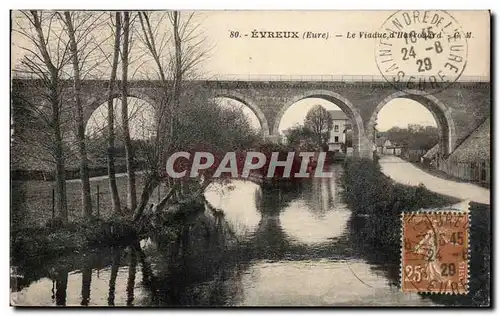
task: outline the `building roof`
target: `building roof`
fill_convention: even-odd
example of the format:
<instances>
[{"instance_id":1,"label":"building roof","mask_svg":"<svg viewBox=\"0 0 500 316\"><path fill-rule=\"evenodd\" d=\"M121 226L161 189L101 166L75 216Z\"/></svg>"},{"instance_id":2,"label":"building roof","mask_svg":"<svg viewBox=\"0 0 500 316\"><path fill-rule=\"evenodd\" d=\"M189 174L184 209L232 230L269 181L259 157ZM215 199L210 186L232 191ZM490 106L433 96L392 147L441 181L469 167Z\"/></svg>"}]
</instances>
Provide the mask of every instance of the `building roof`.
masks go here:
<instances>
[{"instance_id":1,"label":"building roof","mask_svg":"<svg viewBox=\"0 0 500 316\"><path fill-rule=\"evenodd\" d=\"M342 111L338 110L332 110L328 111L333 120L349 120L349 119L346 114Z\"/></svg>"},{"instance_id":2,"label":"building roof","mask_svg":"<svg viewBox=\"0 0 500 316\"><path fill-rule=\"evenodd\" d=\"M483 160L490 160L490 148L491 144L490 139L490 118L487 118L484 122L469 135L450 155L448 159L451 159L462 162L469 162Z\"/></svg>"},{"instance_id":3,"label":"building roof","mask_svg":"<svg viewBox=\"0 0 500 316\"><path fill-rule=\"evenodd\" d=\"M431 148L423 157L423 158L430 159L434 158L439 152L439 144L437 144Z\"/></svg>"},{"instance_id":4,"label":"building roof","mask_svg":"<svg viewBox=\"0 0 500 316\"><path fill-rule=\"evenodd\" d=\"M387 139L388 138L381 136L383 137L378 137L375 141L377 146L384 146L384 144Z\"/></svg>"}]
</instances>

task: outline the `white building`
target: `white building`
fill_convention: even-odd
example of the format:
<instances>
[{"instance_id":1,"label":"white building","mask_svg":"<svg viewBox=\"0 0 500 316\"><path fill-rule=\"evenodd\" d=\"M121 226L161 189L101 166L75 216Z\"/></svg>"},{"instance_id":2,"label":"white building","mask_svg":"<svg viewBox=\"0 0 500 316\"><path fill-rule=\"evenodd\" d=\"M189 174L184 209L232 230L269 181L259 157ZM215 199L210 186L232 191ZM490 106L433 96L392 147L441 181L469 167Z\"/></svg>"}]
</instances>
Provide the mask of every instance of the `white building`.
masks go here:
<instances>
[{"instance_id":1,"label":"white building","mask_svg":"<svg viewBox=\"0 0 500 316\"><path fill-rule=\"evenodd\" d=\"M375 142L377 147L376 151L377 151L378 154L383 155L392 155L401 156L402 152L402 146L401 146L390 141L387 137L383 136L377 138Z\"/></svg>"},{"instance_id":2,"label":"white building","mask_svg":"<svg viewBox=\"0 0 500 316\"><path fill-rule=\"evenodd\" d=\"M328 144L329 146L329 151L339 151L342 149L342 145L346 143L346 131L351 129L351 124L349 119L343 111L338 110L328 111L332 119L332 128L330 132L330 136Z\"/></svg>"}]
</instances>

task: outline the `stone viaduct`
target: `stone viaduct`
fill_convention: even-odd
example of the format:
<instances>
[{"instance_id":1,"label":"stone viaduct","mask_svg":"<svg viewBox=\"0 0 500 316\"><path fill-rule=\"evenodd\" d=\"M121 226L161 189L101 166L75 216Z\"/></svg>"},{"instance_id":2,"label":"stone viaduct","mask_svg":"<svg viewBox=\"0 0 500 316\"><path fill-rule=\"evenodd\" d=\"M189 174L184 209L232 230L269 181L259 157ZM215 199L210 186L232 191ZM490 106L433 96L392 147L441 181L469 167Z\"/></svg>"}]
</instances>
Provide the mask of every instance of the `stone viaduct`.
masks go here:
<instances>
[{"instance_id":1,"label":"stone viaduct","mask_svg":"<svg viewBox=\"0 0 500 316\"><path fill-rule=\"evenodd\" d=\"M274 141L279 141L279 125L282 117L288 108L298 101L309 98L319 98L332 102L343 110L351 121L353 128L353 139L354 155L362 157L372 157L373 145L377 114L385 104L396 98L405 98L415 100L427 108L433 115L438 125L441 153L446 156L465 138L490 115L491 95L489 82L457 82L441 92L430 94L425 94L418 91L405 92L382 80L365 82L361 81L346 82L342 81L284 81L246 81L201 80L188 82L188 89L204 88L214 97L225 97L239 101L247 106L255 113L261 124L263 138ZM107 101L107 80L89 80L83 82L82 95L85 105L84 114L87 121L96 108ZM130 81L129 86L129 95L146 101L154 107L158 102L158 85L153 81ZM37 102L36 97L31 94L33 82L28 79L12 79L12 90L15 94L33 102ZM13 107L15 112L16 105L14 101Z\"/></svg>"}]
</instances>

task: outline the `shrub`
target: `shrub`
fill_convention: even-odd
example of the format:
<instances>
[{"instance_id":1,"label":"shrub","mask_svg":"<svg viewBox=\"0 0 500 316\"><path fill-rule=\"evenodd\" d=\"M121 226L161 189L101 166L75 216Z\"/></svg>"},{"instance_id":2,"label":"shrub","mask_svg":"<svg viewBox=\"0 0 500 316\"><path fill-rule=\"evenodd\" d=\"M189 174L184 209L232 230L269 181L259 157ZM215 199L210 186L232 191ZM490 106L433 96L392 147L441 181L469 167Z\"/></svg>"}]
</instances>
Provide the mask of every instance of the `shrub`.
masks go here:
<instances>
[{"instance_id":1,"label":"shrub","mask_svg":"<svg viewBox=\"0 0 500 316\"><path fill-rule=\"evenodd\" d=\"M416 187L407 186L395 183L381 172L380 167L377 163L367 159L349 159L344 163L345 170L342 177L343 192L344 198L354 215L362 215L367 218L366 223L360 233L367 242L395 252L399 251L400 235L400 216L403 211L415 211L422 208L434 208L457 203L457 199L447 197L431 192L422 186Z\"/></svg>"},{"instance_id":2,"label":"shrub","mask_svg":"<svg viewBox=\"0 0 500 316\"><path fill-rule=\"evenodd\" d=\"M68 252L85 249L91 247L98 247L119 244L132 240L137 237L135 228L131 222L124 218L120 217L113 217L107 220L86 219L63 224L59 221L55 220L42 227L24 227L11 232L11 251L14 261L21 260L30 260L45 256L59 255Z\"/></svg>"}]
</instances>

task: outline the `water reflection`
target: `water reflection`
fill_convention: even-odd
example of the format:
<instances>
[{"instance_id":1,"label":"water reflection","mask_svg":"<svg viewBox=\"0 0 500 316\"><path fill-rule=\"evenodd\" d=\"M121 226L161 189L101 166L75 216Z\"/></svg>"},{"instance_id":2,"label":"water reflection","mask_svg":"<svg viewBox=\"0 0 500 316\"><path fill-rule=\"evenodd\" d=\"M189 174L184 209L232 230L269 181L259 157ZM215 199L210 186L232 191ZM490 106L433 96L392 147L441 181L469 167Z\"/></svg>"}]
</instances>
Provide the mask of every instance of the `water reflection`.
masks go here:
<instances>
[{"instance_id":1,"label":"water reflection","mask_svg":"<svg viewBox=\"0 0 500 316\"><path fill-rule=\"evenodd\" d=\"M129 256L128 276L127 283L127 298L126 305L129 306L133 306L134 296L134 291L136 274L137 260L137 256L136 251L130 251Z\"/></svg>"},{"instance_id":2,"label":"water reflection","mask_svg":"<svg viewBox=\"0 0 500 316\"><path fill-rule=\"evenodd\" d=\"M68 283L68 272L64 271L60 271L62 272L57 273L55 279L55 288L56 286L55 301L57 306L65 306L66 304L67 287Z\"/></svg>"},{"instance_id":3,"label":"water reflection","mask_svg":"<svg viewBox=\"0 0 500 316\"><path fill-rule=\"evenodd\" d=\"M397 288L388 285L385 278L372 272L369 265L361 261L336 261L328 260L310 261L306 260L291 262L259 262L252 265L243 276L242 280L244 292L238 305L257 306L321 306L330 305L334 306L343 305L391 305L405 302L412 304L428 304L429 302L419 300L418 295L406 295Z\"/></svg>"},{"instance_id":4,"label":"water reflection","mask_svg":"<svg viewBox=\"0 0 500 316\"><path fill-rule=\"evenodd\" d=\"M113 259L111 269L111 273L109 281L108 303L109 306L114 306L116 281L118 271L120 262L120 253L117 249L113 249Z\"/></svg>"},{"instance_id":5,"label":"water reflection","mask_svg":"<svg viewBox=\"0 0 500 316\"><path fill-rule=\"evenodd\" d=\"M207 189L205 195L206 199L215 207L225 211L225 218L235 232L243 236L253 232L256 228L260 220L260 213L258 212L256 204L253 202L260 191L259 185L249 181L232 181L229 185L211 184Z\"/></svg>"},{"instance_id":6,"label":"water reflection","mask_svg":"<svg viewBox=\"0 0 500 316\"><path fill-rule=\"evenodd\" d=\"M325 242L333 238L342 236L346 227L346 222L350 216L350 212L344 207L332 210L331 211L321 215L316 214L312 212L303 212L307 208L304 202L300 201L296 201L286 209L281 218L281 222L283 230L295 239L303 243L309 244Z\"/></svg>"},{"instance_id":7,"label":"water reflection","mask_svg":"<svg viewBox=\"0 0 500 316\"><path fill-rule=\"evenodd\" d=\"M334 174L334 178L322 178L312 180L310 185L304 187L301 191L301 196L283 209L281 217L281 222L283 230L288 234L300 242L308 244L325 242L330 239L338 237L345 233L346 223L350 216L350 212L347 207L342 201L338 185L337 183L342 171L339 165L334 165L330 167L330 171Z\"/></svg>"},{"instance_id":8,"label":"water reflection","mask_svg":"<svg viewBox=\"0 0 500 316\"><path fill-rule=\"evenodd\" d=\"M138 286L135 282L136 275L144 284L143 273L135 271L137 253L129 249L110 249L110 251L84 254L76 254L71 258L65 257L57 259L61 261L47 262L46 267L34 272L40 275L38 280L14 293L12 298L16 305L31 306L48 306L52 305L61 306L101 306L130 305L134 302L134 298L143 299L146 293L142 284ZM36 266L29 269L37 270ZM122 256L127 257L128 263ZM126 256L127 252L131 256Z\"/></svg>"},{"instance_id":9,"label":"water reflection","mask_svg":"<svg viewBox=\"0 0 500 316\"><path fill-rule=\"evenodd\" d=\"M367 250L360 250L351 243L355 232L349 210L342 201L337 181L342 171L341 166L331 166L335 177L330 179L310 179L300 185L277 188L262 188L252 182L234 181L228 185L212 185L206 193L207 200L214 206L223 210L223 214L215 214L208 211L182 224L172 240L142 249L139 243L124 248L113 248L90 254L76 254L35 267L21 266L22 273L31 279L19 283L12 297L17 305L120 305L187 306L268 305L414 305L431 303L415 295L402 294L393 284L397 267L390 267L365 261Z\"/></svg>"},{"instance_id":10,"label":"water reflection","mask_svg":"<svg viewBox=\"0 0 500 316\"><path fill-rule=\"evenodd\" d=\"M87 264L82 270L82 289L81 294L82 298L81 303L82 306L86 306L89 304L90 298L91 289L92 275L92 268Z\"/></svg>"}]
</instances>

